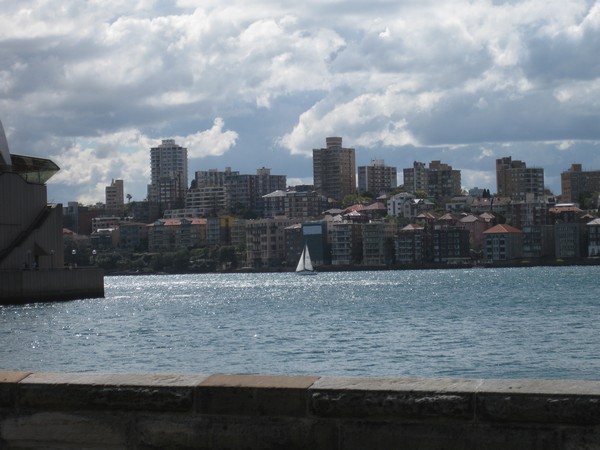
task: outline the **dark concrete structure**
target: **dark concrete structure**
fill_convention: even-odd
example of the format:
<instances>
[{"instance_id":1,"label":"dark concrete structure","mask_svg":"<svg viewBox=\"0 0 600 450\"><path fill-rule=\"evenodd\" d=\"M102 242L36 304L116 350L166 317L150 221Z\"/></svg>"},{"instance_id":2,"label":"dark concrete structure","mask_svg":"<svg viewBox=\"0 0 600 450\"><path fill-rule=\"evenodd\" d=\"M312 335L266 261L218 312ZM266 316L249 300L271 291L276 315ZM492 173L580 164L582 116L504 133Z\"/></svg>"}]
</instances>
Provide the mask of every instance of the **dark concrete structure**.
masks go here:
<instances>
[{"instance_id":1,"label":"dark concrete structure","mask_svg":"<svg viewBox=\"0 0 600 450\"><path fill-rule=\"evenodd\" d=\"M62 205L48 205L45 183L60 169L51 160L27 156L10 154L3 128L0 122L0 304L104 296L104 288L102 271L95 268L77 269L66 271L64 267L62 224Z\"/></svg>"},{"instance_id":2,"label":"dark concrete structure","mask_svg":"<svg viewBox=\"0 0 600 450\"><path fill-rule=\"evenodd\" d=\"M483 449L600 449L600 382L584 381L416 379L238 375L128 375L32 373L26 372L0 372L0 447L10 449L166 449L336 449L340 450L405 448L434 450Z\"/></svg>"}]
</instances>

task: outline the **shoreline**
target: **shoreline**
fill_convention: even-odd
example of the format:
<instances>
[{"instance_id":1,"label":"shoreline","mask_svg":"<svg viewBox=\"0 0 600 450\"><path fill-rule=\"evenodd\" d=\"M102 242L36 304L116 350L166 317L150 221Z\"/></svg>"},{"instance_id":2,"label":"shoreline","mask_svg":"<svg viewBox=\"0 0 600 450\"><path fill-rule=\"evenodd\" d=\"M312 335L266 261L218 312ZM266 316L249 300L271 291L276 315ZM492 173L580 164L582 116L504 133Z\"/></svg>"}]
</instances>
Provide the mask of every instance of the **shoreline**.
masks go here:
<instances>
[{"instance_id":1,"label":"shoreline","mask_svg":"<svg viewBox=\"0 0 600 450\"><path fill-rule=\"evenodd\" d=\"M500 262L484 263L477 261L467 264L434 263L378 266L352 265L325 265L316 267L316 271L321 273L338 272L384 271L425 270L471 269L515 268L538 267L558 267L581 266L600 266L600 258L575 258L566 260L559 259L517 260ZM105 276L123 276L201 274L224 274L247 273L294 273L296 269L291 267L269 268L249 268L244 268L201 272L191 271L169 272L163 272L115 271L105 271Z\"/></svg>"}]
</instances>

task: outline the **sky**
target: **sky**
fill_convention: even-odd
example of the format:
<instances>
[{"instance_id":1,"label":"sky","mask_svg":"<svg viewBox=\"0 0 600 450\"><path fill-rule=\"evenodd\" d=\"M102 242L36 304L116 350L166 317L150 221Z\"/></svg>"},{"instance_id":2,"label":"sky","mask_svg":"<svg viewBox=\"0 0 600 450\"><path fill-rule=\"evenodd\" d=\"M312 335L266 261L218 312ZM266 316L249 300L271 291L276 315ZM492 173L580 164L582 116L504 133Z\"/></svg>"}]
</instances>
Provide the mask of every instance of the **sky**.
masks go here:
<instances>
[{"instance_id":1,"label":"sky","mask_svg":"<svg viewBox=\"0 0 600 450\"><path fill-rule=\"evenodd\" d=\"M288 175L288 185L312 183L312 149L325 147L326 136L343 136L343 146L355 148L357 167L380 158L400 172L418 162L440 160L461 171L463 187L496 189L495 160L508 155L530 167L544 167L546 187L560 195L560 173L581 162L584 170L600 170L600 1L583 0L370 0L241 1L189 0L2 0L0 18L0 115L12 153L51 158L62 170L47 183L49 202L92 204L105 201L105 188L114 179L124 179L125 192L138 201L146 198L150 174L150 148L169 138L188 149L189 179L198 170L231 168L246 174L268 166L275 175Z\"/></svg>"}]
</instances>

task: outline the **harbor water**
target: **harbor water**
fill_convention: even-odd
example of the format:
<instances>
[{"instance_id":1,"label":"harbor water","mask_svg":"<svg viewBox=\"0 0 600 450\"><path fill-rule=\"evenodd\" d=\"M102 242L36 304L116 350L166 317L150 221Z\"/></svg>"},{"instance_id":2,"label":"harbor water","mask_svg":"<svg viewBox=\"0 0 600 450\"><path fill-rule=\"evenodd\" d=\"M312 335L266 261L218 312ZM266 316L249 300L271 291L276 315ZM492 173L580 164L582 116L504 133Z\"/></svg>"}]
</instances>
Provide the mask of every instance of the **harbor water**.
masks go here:
<instances>
[{"instance_id":1,"label":"harbor water","mask_svg":"<svg viewBox=\"0 0 600 450\"><path fill-rule=\"evenodd\" d=\"M598 292L600 266L344 272L323 273L303 278L292 273L231 274L207 274L105 277L105 298L0 307L0 369L43 372L291 374L455 378L600 379L600 296Z\"/></svg>"}]
</instances>

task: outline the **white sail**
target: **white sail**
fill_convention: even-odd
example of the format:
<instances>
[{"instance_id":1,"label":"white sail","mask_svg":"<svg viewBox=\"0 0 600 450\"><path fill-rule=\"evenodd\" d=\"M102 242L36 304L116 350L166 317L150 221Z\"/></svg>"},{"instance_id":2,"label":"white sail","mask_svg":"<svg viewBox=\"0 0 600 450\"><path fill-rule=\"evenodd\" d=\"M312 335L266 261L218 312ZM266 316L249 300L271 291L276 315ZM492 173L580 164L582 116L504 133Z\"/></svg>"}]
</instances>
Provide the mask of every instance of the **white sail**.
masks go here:
<instances>
[{"instance_id":1,"label":"white sail","mask_svg":"<svg viewBox=\"0 0 600 450\"><path fill-rule=\"evenodd\" d=\"M310 256L310 254L307 246L305 246L300 257L298 264L296 268L296 272L301 273L309 273L314 272L314 270Z\"/></svg>"},{"instance_id":2,"label":"white sail","mask_svg":"<svg viewBox=\"0 0 600 450\"><path fill-rule=\"evenodd\" d=\"M304 260L304 266L305 270L312 271L314 270L311 259L309 251L307 246L305 246L305 250L304 251L305 255Z\"/></svg>"},{"instance_id":3,"label":"white sail","mask_svg":"<svg viewBox=\"0 0 600 450\"><path fill-rule=\"evenodd\" d=\"M296 272L299 272L305 270L304 267L304 263L306 247L304 248L302 252L298 263L296 268Z\"/></svg>"}]
</instances>

